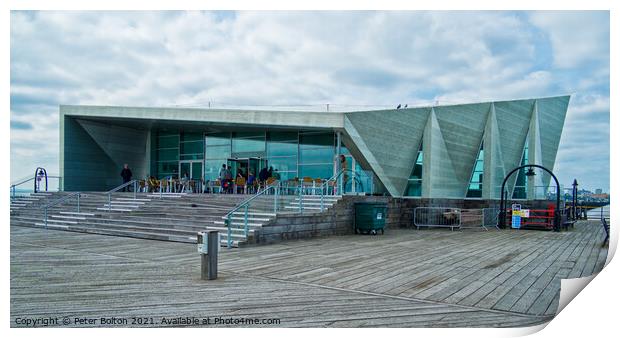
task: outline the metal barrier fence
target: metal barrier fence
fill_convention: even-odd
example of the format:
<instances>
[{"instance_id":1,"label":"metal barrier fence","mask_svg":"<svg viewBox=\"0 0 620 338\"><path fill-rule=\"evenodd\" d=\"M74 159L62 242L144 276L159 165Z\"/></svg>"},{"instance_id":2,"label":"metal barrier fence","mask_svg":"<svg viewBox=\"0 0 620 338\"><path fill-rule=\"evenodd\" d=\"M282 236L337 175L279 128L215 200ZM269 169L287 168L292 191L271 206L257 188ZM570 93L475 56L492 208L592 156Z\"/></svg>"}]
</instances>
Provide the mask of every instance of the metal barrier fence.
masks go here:
<instances>
[{"instance_id":1,"label":"metal barrier fence","mask_svg":"<svg viewBox=\"0 0 620 338\"><path fill-rule=\"evenodd\" d=\"M483 209L461 209L461 228L482 228L487 231L483 224Z\"/></svg>"},{"instance_id":2,"label":"metal barrier fence","mask_svg":"<svg viewBox=\"0 0 620 338\"><path fill-rule=\"evenodd\" d=\"M494 227L499 230L500 230L499 226L499 222L500 208L484 208L483 211L483 217L482 226L486 228L490 227Z\"/></svg>"},{"instance_id":3,"label":"metal barrier fence","mask_svg":"<svg viewBox=\"0 0 620 338\"><path fill-rule=\"evenodd\" d=\"M461 227L461 209L457 208L431 207L419 207L414 209L414 224L418 229L421 227L448 227L452 229Z\"/></svg>"}]
</instances>

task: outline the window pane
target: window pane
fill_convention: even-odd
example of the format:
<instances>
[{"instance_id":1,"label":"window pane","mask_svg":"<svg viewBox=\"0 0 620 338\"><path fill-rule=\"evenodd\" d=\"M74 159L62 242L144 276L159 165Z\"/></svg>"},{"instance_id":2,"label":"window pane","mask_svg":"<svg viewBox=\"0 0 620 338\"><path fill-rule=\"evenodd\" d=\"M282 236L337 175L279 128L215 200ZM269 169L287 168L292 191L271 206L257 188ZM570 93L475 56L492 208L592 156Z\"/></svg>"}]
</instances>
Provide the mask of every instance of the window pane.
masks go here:
<instances>
[{"instance_id":1,"label":"window pane","mask_svg":"<svg viewBox=\"0 0 620 338\"><path fill-rule=\"evenodd\" d=\"M198 141L203 142L203 134L199 132L198 133L194 132L193 133L189 133L185 132L187 133L181 133L181 142L194 141Z\"/></svg>"},{"instance_id":2,"label":"window pane","mask_svg":"<svg viewBox=\"0 0 620 338\"><path fill-rule=\"evenodd\" d=\"M175 161L179 159L179 156L178 149L159 149L157 150L158 154L157 160L160 161Z\"/></svg>"},{"instance_id":3,"label":"window pane","mask_svg":"<svg viewBox=\"0 0 620 338\"><path fill-rule=\"evenodd\" d=\"M268 133L269 141L278 142L285 142L298 143L298 133L296 132L270 132Z\"/></svg>"},{"instance_id":4,"label":"window pane","mask_svg":"<svg viewBox=\"0 0 620 338\"><path fill-rule=\"evenodd\" d=\"M181 145L180 152L182 154L201 154L202 156L203 150L203 144L202 140L198 140L200 141L187 142L183 142L179 145Z\"/></svg>"},{"instance_id":5,"label":"window pane","mask_svg":"<svg viewBox=\"0 0 620 338\"><path fill-rule=\"evenodd\" d=\"M210 147L206 147L205 154L206 158L209 159L223 159L230 158L230 146L214 146Z\"/></svg>"},{"instance_id":6,"label":"window pane","mask_svg":"<svg viewBox=\"0 0 620 338\"><path fill-rule=\"evenodd\" d=\"M179 147L179 136L177 135L173 135L171 136L158 136L157 148L175 148Z\"/></svg>"},{"instance_id":7,"label":"window pane","mask_svg":"<svg viewBox=\"0 0 620 338\"><path fill-rule=\"evenodd\" d=\"M420 180L409 180L405 193L405 196L421 196L422 186L422 181Z\"/></svg>"},{"instance_id":8,"label":"window pane","mask_svg":"<svg viewBox=\"0 0 620 338\"><path fill-rule=\"evenodd\" d=\"M306 165L300 166L300 177L305 177L318 178L329 179L333 174L333 165Z\"/></svg>"},{"instance_id":9,"label":"window pane","mask_svg":"<svg viewBox=\"0 0 620 338\"><path fill-rule=\"evenodd\" d=\"M157 167L158 177L161 178L165 176L171 175L176 173L178 170L178 162L174 161L170 161L166 162L159 162L157 163Z\"/></svg>"},{"instance_id":10,"label":"window pane","mask_svg":"<svg viewBox=\"0 0 620 338\"><path fill-rule=\"evenodd\" d=\"M268 162L271 167L272 165L274 169L278 169L280 172L285 171L292 171L296 172L297 170L297 158L295 157L286 157L282 158L268 158Z\"/></svg>"},{"instance_id":11,"label":"window pane","mask_svg":"<svg viewBox=\"0 0 620 338\"><path fill-rule=\"evenodd\" d=\"M317 134L300 134L300 144L301 148L312 148L321 147L326 148L324 147L334 148L334 133L321 133Z\"/></svg>"},{"instance_id":12,"label":"window pane","mask_svg":"<svg viewBox=\"0 0 620 338\"><path fill-rule=\"evenodd\" d=\"M268 144L267 157L280 156L297 156L297 152L298 146L296 142L292 143L279 142L270 141Z\"/></svg>"},{"instance_id":13,"label":"window pane","mask_svg":"<svg viewBox=\"0 0 620 338\"><path fill-rule=\"evenodd\" d=\"M410 178L413 179L422 179L422 165L419 164L415 164L414 169Z\"/></svg>"},{"instance_id":14,"label":"window pane","mask_svg":"<svg viewBox=\"0 0 620 338\"><path fill-rule=\"evenodd\" d=\"M302 149L300 152L300 164L313 164L318 163L333 164L334 160L334 149L331 147L327 148L307 149Z\"/></svg>"},{"instance_id":15,"label":"window pane","mask_svg":"<svg viewBox=\"0 0 620 338\"><path fill-rule=\"evenodd\" d=\"M265 152L265 142L264 138L239 139L235 138L234 137L232 146L233 148L233 152Z\"/></svg>"},{"instance_id":16,"label":"window pane","mask_svg":"<svg viewBox=\"0 0 620 338\"><path fill-rule=\"evenodd\" d=\"M180 155L180 160L199 160L203 159L203 155L201 154L190 154L188 155Z\"/></svg>"},{"instance_id":17,"label":"window pane","mask_svg":"<svg viewBox=\"0 0 620 338\"><path fill-rule=\"evenodd\" d=\"M230 139L230 133L226 132L227 133L219 133L207 134L206 137L206 144L207 146L218 145L230 145L231 140Z\"/></svg>"},{"instance_id":18,"label":"window pane","mask_svg":"<svg viewBox=\"0 0 620 338\"><path fill-rule=\"evenodd\" d=\"M280 175L280 180L283 181L293 179L296 177L298 177L296 171L292 171L286 172L278 171L278 172Z\"/></svg>"},{"instance_id":19,"label":"window pane","mask_svg":"<svg viewBox=\"0 0 620 338\"><path fill-rule=\"evenodd\" d=\"M236 132L233 134L233 138L257 138L264 139L265 137L265 132Z\"/></svg>"},{"instance_id":20,"label":"window pane","mask_svg":"<svg viewBox=\"0 0 620 338\"><path fill-rule=\"evenodd\" d=\"M205 180L215 181L218 177L219 171L222 166L222 164L226 164L226 160L206 160L205 162L205 166L204 170L205 174Z\"/></svg>"}]
</instances>

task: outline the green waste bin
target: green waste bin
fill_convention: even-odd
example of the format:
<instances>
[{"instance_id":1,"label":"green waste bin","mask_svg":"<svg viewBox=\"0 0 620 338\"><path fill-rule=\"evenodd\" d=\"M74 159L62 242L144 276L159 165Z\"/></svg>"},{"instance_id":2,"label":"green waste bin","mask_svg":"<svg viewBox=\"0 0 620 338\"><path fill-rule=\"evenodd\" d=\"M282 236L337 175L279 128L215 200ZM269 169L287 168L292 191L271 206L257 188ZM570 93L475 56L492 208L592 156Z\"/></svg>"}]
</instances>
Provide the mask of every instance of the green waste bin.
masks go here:
<instances>
[{"instance_id":1,"label":"green waste bin","mask_svg":"<svg viewBox=\"0 0 620 338\"><path fill-rule=\"evenodd\" d=\"M379 202L358 202L354 204L355 210L355 220L354 224L355 228L355 233L363 233L376 235L378 230L383 234L384 232L385 222L387 214L387 204Z\"/></svg>"}]
</instances>

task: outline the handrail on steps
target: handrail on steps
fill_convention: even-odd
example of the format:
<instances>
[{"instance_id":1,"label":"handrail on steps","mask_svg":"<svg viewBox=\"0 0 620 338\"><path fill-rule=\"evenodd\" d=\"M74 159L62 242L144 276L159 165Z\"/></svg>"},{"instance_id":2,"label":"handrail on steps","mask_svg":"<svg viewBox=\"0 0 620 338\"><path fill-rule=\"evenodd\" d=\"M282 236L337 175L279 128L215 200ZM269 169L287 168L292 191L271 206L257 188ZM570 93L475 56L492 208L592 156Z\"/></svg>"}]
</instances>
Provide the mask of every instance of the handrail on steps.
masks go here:
<instances>
[{"instance_id":1,"label":"handrail on steps","mask_svg":"<svg viewBox=\"0 0 620 338\"><path fill-rule=\"evenodd\" d=\"M248 211L250 203L259 197L267 194L270 190L274 190L274 213L277 213L278 207L278 197L281 186L279 180L276 183L268 186L240 203L225 215L225 225L227 229L227 247L232 249L232 218L233 214L243 208L244 210L244 236L247 238L249 232L248 217ZM330 178L317 187L303 187L301 180L298 188L299 212L303 214L303 193L304 189L309 190L320 190L320 208L321 212L324 211L324 197L326 188L328 189L329 182L335 181L345 172L350 170L341 169Z\"/></svg>"},{"instance_id":2,"label":"handrail on steps","mask_svg":"<svg viewBox=\"0 0 620 338\"><path fill-rule=\"evenodd\" d=\"M137 186L138 180L132 180L130 181L122 184L112 189L107 192L108 200L108 212L111 212L111 197L112 193L129 186L129 185L133 185L133 199L137 199Z\"/></svg>"},{"instance_id":3,"label":"handrail on steps","mask_svg":"<svg viewBox=\"0 0 620 338\"><path fill-rule=\"evenodd\" d=\"M36 180L36 175L35 177L31 177L23 179L15 183L12 183L10 187L11 193L11 198L15 198L16 192L16 187L28 182ZM53 175L49 175L46 177L51 178L55 178L62 179L62 177L61 176Z\"/></svg>"},{"instance_id":4,"label":"handrail on steps","mask_svg":"<svg viewBox=\"0 0 620 338\"><path fill-rule=\"evenodd\" d=\"M59 199L39 207L44 209L44 224L47 229L48 221L48 209L51 207L61 204L70 199L77 196L77 212L80 213L80 199L82 192L74 192Z\"/></svg>"}]
</instances>

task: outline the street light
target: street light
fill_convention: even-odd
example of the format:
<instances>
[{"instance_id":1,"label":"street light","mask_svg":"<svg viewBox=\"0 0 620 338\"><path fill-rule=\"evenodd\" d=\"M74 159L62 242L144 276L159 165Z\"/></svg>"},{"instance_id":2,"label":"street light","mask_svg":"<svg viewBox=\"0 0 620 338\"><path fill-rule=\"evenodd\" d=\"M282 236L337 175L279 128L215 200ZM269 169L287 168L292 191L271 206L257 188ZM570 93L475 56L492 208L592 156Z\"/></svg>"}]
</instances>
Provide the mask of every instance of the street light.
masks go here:
<instances>
[{"instance_id":1,"label":"street light","mask_svg":"<svg viewBox=\"0 0 620 338\"><path fill-rule=\"evenodd\" d=\"M530 168L529 166L528 170L525 175L529 177L535 176L536 174L531 166Z\"/></svg>"}]
</instances>

